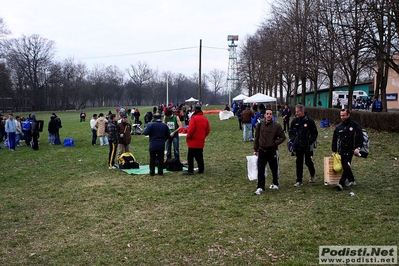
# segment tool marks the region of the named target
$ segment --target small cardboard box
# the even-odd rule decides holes
[[[324,181],[325,185],[334,185],[338,184],[340,179],[341,179],[342,173],[343,172],[336,173],[333,169],[333,157],[324,157]]]

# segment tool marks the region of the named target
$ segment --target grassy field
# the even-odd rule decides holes
[[[399,226],[399,162],[393,159],[399,156],[399,134],[369,130],[371,141],[371,153],[367,159],[354,158],[353,165],[357,186],[339,193],[334,187],[323,185],[323,157],[331,156],[331,143],[333,128],[319,128],[318,146],[315,151],[316,183],[295,188],[295,158],[290,156],[285,143],[280,146],[281,165],[280,190],[267,192],[255,197],[256,181],[248,181],[245,155],[253,155],[252,142],[243,143],[236,118],[220,121],[217,115],[207,115],[211,125],[211,132],[207,139],[204,151],[205,171],[203,175],[183,176],[180,172],[166,173],[163,177],[146,175],[134,176],[118,170],[109,170],[107,166],[108,147],[91,146],[90,118],[94,112],[108,113],[108,109],[87,110],[86,122],[79,123],[79,112],[56,112],[62,120],[61,140],[68,137],[75,139],[75,147],[49,146],[45,131],[41,135],[39,152],[21,146],[14,152],[1,148],[0,177],[0,265],[268,265],[318,265],[319,245],[398,245]],[[131,149],[141,165],[148,164],[148,138],[133,135]],[[185,138],[180,137],[180,149],[182,160],[188,155]],[[37,113],[38,118],[48,122],[51,112]],[[142,115],[151,108],[141,107]],[[309,176],[306,169],[304,176],[306,182]],[[272,179],[267,178],[267,187]],[[223,108],[213,106],[206,109]],[[356,196],[348,195],[352,190]]]

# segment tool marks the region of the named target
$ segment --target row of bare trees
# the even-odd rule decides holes
[[[313,92],[313,106],[317,103],[317,91],[322,87],[329,87],[329,96],[331,100],[334,86],[348,85],[350,100],[356,83],[369,81],[376,77],[376,87],[375,96],[382,98],[385,111],[386,107],[385,96],[389,67],[399,73],[399,66],[397,61],[399,28],[399,2],[394,0],[278,0],[273,4],[270,18],[264,21],[256,33],[248,37],[240,52],[239,67],[240,86],[248,88],[250,95],[259,92],[271,94],[275,96],[285,95],[285,99],[280,98],[280,103],[289,102],[291,96],[295,102],[305,102],[305,93]],[[297,94],[301,94],[301,99],[297,98]]]
[[[128,69],[122,70],[115,66],[97,65],[90,71],[84,63],[76,62],[71,58],[66,59],[62,62],[55,61],[55,42],[44,38],[39,35],[23,36],[19,38],[4,38],[9,32],[4,26],[4,22],[0,19],[0,37],[2,37],[0,45],[0,56],[3,60],[0,63],[0,109],[11,109],[15,111],[53,110],[105,106],[128,106],[155,105],[166,103],[167,93],[169,102],[177,103],[198,95],[198,74],[188,77],[184,75],[167,72],[160,74],[145,63],[139,62],[135,65],[131,64]],[[227,99],[223,91],[226,75],[224,71],[215,69],[202,76],[201,101],[206,103],[217,104]],[[168,87],[165,81],[168,80]]]

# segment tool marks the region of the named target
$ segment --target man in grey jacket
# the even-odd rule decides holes
[[[279,189],[278,176],[278,146],[284,142],[286,138],[285,134],[280,124],[273,121],[273,112],[271,109],[267,109],[264,115],[265,119],[262,123],[258,123],[256,129],[255,133],[254,146],[254,155],[258,156],[258,180],[257,189],[254,194],[258,195],[265,191],[265,168],[268,162],[272,172],[273,178],[273,185],[270,186],[271,189],[277,190]]]

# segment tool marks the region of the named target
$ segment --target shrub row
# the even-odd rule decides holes
[[[394,132],[399,132],[399,113],[391,113],[385,112],[377,113],[368,111],[360,110],[351,110],[351,118],[356,121],[360,123],[363,128],[369,128],[374,129],[379,131]],[[306,111],[311,118],[318,120],[329,120],[331,125],[337,124],[341,121],[340,116],[340,109],[307,107],[306,106]],[[295,114],[295,107],[291,107],[292,114]]]

